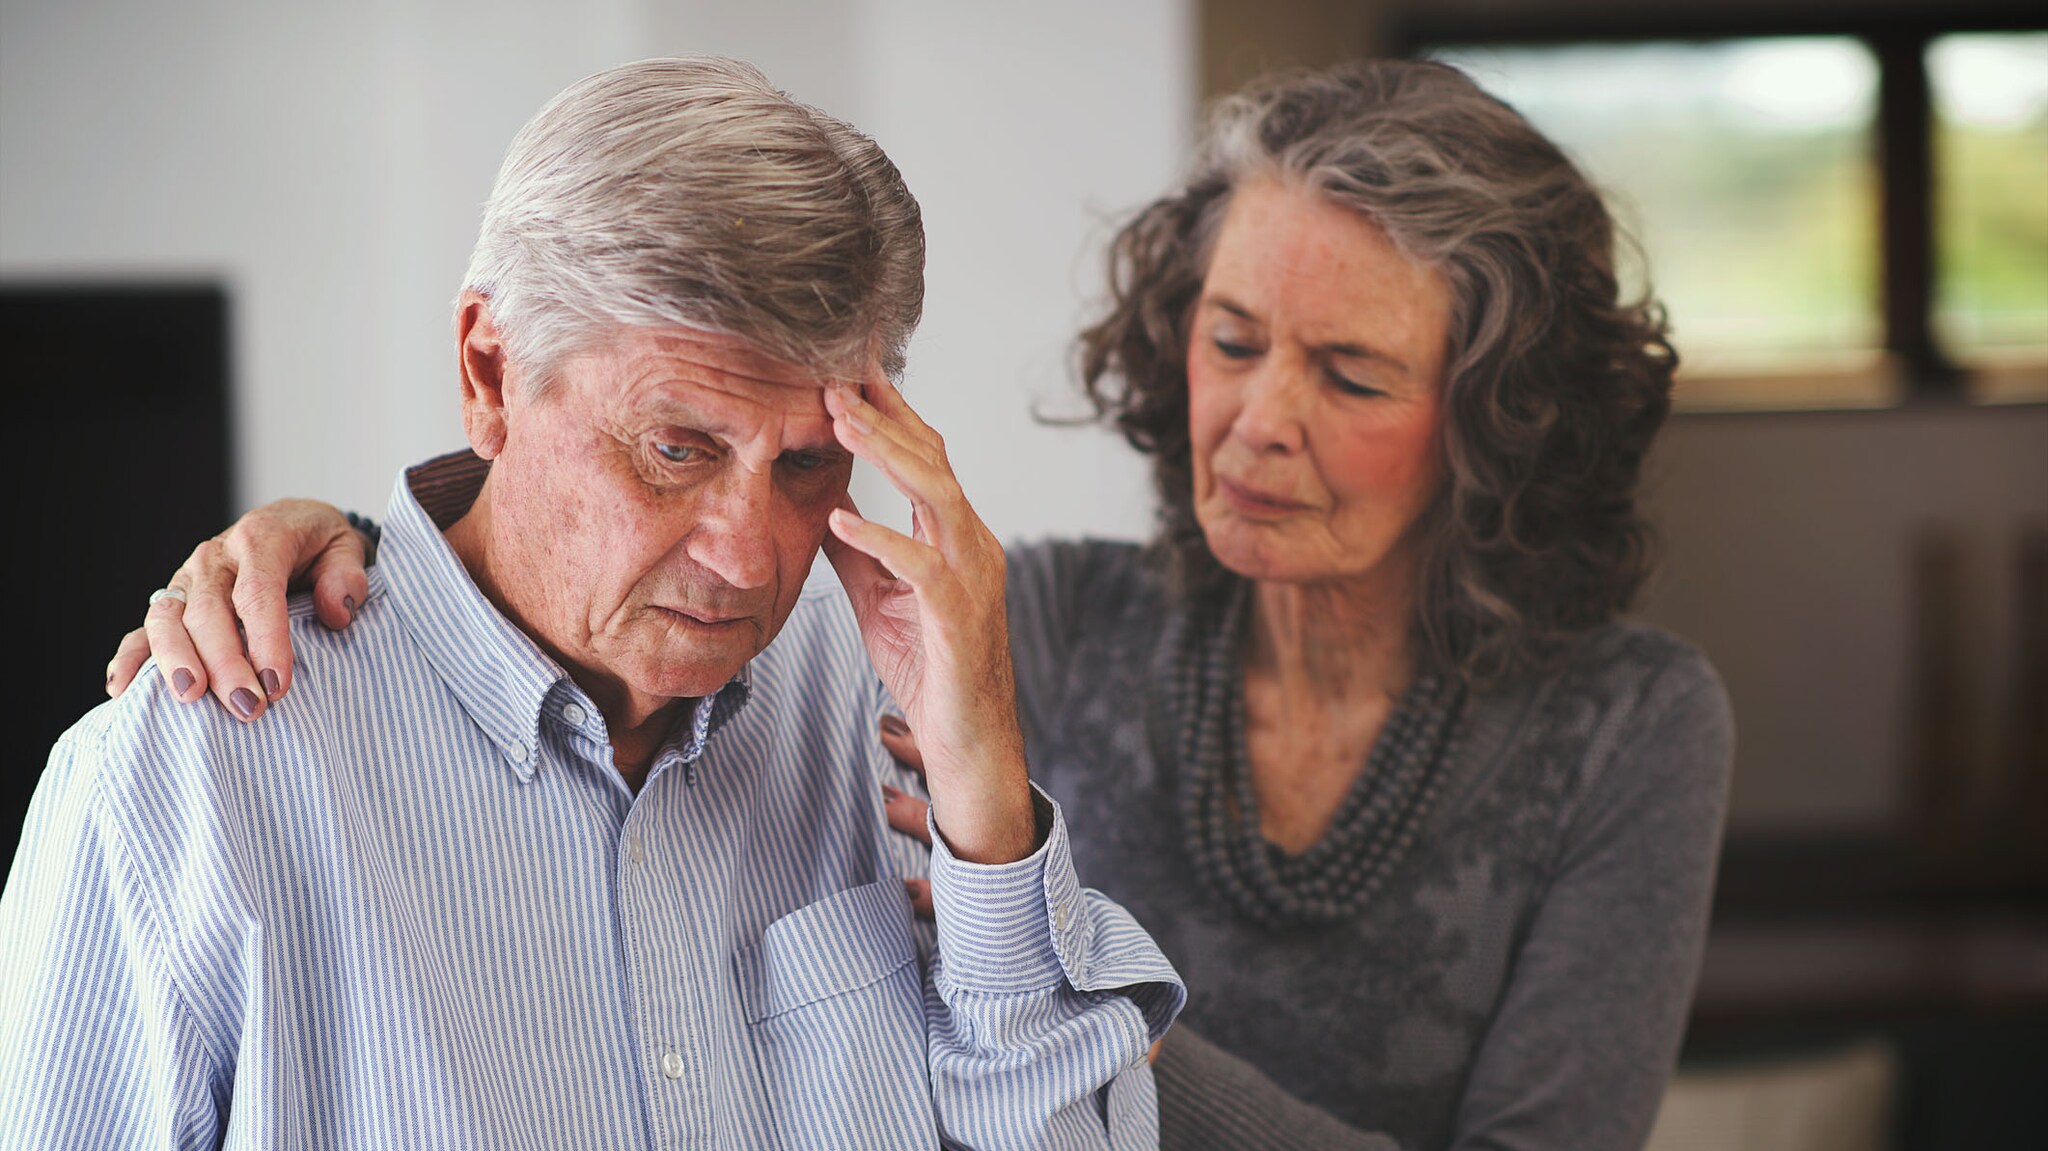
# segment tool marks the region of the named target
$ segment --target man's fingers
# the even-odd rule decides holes
[[[944,570],[945,562],[934,547],[841,508],[833,510],[828,518],[830,533],[854,552],[872,561],[872,568],[828,548],[828,556],[851,593],[868,590],[877,580],[893,577],[907,581],[915,590],[926,591]],[[859,608],[863,602],[856,594],[855,603]]]
[[[144,632],[149,652],[153,653],[166,681],[170,683],[175,698],[182,702],[190,702],[202,695],[208,683],[207,670],[182,621],[186,606],[175,598],[165,597],[150,606],[145,617]],[[128,641],[124,638],[123,649],[127,649]]]
[[[125,691],[150,655],[150,647],[144,628],[137,628],[127,633],[121,640],[114,657],[107,666],[106,691],[110,698],[117,697]]]
[[[926,815],[929,806],[924,800],[883,784],[885,816],[889,826],[929,846],[931,842]]]
[[[924,774],[924,763],[922,754],[906,722],[895,715],[884,715],[879,722],[880,741],[895,759],[920,775]]]
[[[943,459],[943,446],[936,432],[910,406],[887,376],[879,375],[865,383],[862,389],[863,398],[890,418],[911,428],[918,433],[929,436],[932,442],[937,445]]]
[[[974,515],[944,455],[943,446],[934,432],[911,434],[903,426],[884,418],[881,412],[846,389],[830,389],[827,404],[835,417],[834,434],[847,449],[876,467],[890,483],[910,501],[916,519],[936,546],[951,551],[951,539],[963,519]]]

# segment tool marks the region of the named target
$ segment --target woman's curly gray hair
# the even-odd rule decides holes
[[[1101,419],[1154,459],[1163,544],[1192,592],[1222,576],[1194,516],[1185,364],[1192,312],[1231,192],[1249,180],[1278,178],[1369,217],[1405,252],[1444,274],[1454,297],[1443,398],[1446,481],[1418,529],[1424,542],[1415,627],[1423,665],[1483,685],[1548,665],[1579,635],[1628,608],[1650,573],[1650,533],[1634,502],[1642,458],[1666,416],[1675,361],[1661,306],[1620,300],[1614,259],[1615,227],[1597,191],[1561,151],[1517,114],[1449,65],[1413,61],[1375,61],[1263,80],[1215,108],[1192,174],[1180,190],[1148,206],[1122,229],[1111,248],[1108,313],[1078,338],[1083,384]]]

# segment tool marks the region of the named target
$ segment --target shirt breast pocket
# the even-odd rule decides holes
[[[898,879],[843,890],[769,923],[756,944],[739,950],[734,960],[750,1036],[771,1103],[779,1143],[789,1151],[916,1148],[937,1146],[931,1098],[921,976],[911,930],[909,903]]]

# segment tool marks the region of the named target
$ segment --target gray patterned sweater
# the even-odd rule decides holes
[[[1153,934],[1186,979],[1191,998],[1156,1065],[1165,1148],[1489,1148],[1635,1151],[1644,1141],[1676,1055],[1701,950],[1732,753],[1732,719],[1720,680],[1697,650],[1654,628],[1614,624],[1591,635],[1563,668],[1536,681],[1468,699],[1443,793],[1401,869],[1355,921],[1277,932],[1240,917],[1202,883],[1182,844],[1172,762],[1163,762],[1151,716],[1162,698],[1151,672],[1170,602],[1160,579],[1132,545],[1082,541],[1011,549],[1008,593],[1021,703],[1033,775],[1065,808],[1081,879],[1125,904]]]

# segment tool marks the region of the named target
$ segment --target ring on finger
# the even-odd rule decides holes
[[[174,600],[181,605],[187,604],[187,594],[183,589],[175,586],[166,586],[151,593],[148,598],[148,606],[153,607],[163,600]]]

